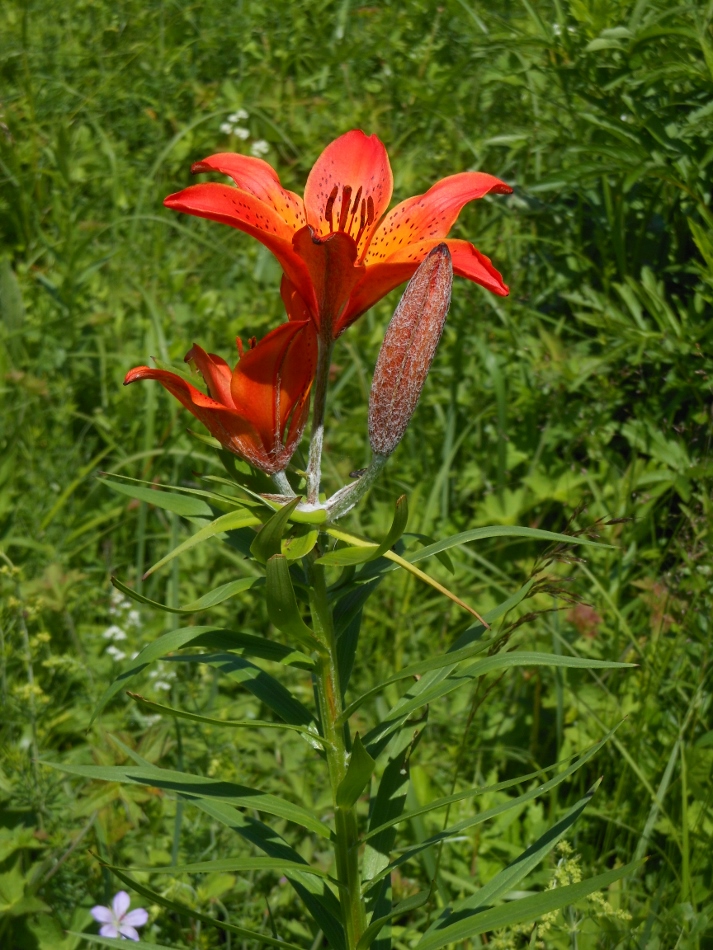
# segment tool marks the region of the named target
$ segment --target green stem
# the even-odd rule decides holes
[[[339,723],[343,708],[337,661],[336,640],[332,614],[328,603],[324,567],[314,563],[316,552],[308,562],[310,582],[310,604],[314,630],[327,650],[317,661],[316,678],[319,707],[324,737],[327,741],[326,753],[335,817],[335,854],[338,880],[340,885],[340,897],[349,950],[355,950],[359,940],[366,927],[366,915],[361,893],[358,852],[359,842],[356,806],[343,807],[337,806],[337,790],[347,771],[348,759],[344,727]]]
[[[313,505],[318,503],[321,477],[321,459],[324,437],[324,423],[329,372],[333,343],[330,330],[328,334],[324,332],[320,333],[318,344],[318,359],[313,394],[313,406],[312,427],[307,474],[307,503]]]

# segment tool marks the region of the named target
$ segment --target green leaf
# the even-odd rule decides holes
[[[309,525],[297,525],[292,528],[290,536],[282,539],[281,546],[281,553],[289,560],[298,560],[310,553],[317,542],[319,535],[319,530]]]
[[[388,913],[372,921],[359,939],[356,950],[367,950],[383,928],[387,924],[393,919],[410,913],[424,905],[428,900],[431,894],[431,890],[424,890],[400,902]]]
[[[286,871],[285,875],[304,903],[317,925],[324,933],[332,950],[346,950],[346,940],[341,920],[341,909],[339,903],[324,879],[318,879],[310,873],[305,861],[305,871]],[[262,850],[271,857],[284,858],[291,862],[302,863],[304,859],[288,845],[276,831],[258,820],[244,815],[233,807],[222,803],[193,800],[194,805],[241,836],[245,840]]]
[[[244,578],[229,582],[218,587],[202,596],[195,601],[183,607],[172,607],[152,600],[123,583],[117,577],[112,577],[111,582],[115,588],[136,602],[141,603],[166,612],[180,614],[191,614],[203,611],[220,604],[234,596],[256,586],[264,585],[264,579],[260,577]]]
[[[404,533],[408,519],[408,504],[406,495],[402,495],[396,502],[395,514],[391,527],[383,540],[380,544],[370,543],[366,546],[348,547],[327,553],[318,559],[317,563],[341,567],[359,564],[374,560],[384,555],[399,539]]]
[[[220,920],[216,919],[191,908],[178,901],[167,898],[152,889],[145,884],[133,878],[121,869],[110,865],[106,866],[125,884],[133,890],[153,903],[166,908],[181,916],[200,921],[214,927],[234,934],[243,939],[256,941],[258,946],[266,945],[284,948],[288,950],[303,950],[296,945]],[[125,941],[117,941],[117,944],[125,943]]]
[[[539,838],[514,861],[488,881],[476,894],[456,903],[449,911],[444,911],[438,920],[429,928],[429,932],[438,929],[444,921],[452,923],[456,921],[454,915],[462,917],[466,911],[473,913],[486,910],[495,902],[510,892],[535,868],[570,829],[589,803],[601,781],[601,778],[557,823]]]
[[[180,865],[170,865],[163,867],[129,868],[121,869],[135,873],[167,874],[171,875],[200,873],[260,871],[261,870],[272,871],[283,876],[287,870],[293,870],[323,878],[333,880],[327,872],[302,862],[288,861],[283,858],[259,857],[252,857],[217,859]]]
[[[256,559],[264,564],[273,556],[281,553],[281,544],[284,533],[291,515],[301,500],[301,496],[297,496],[287,504],[282,507],[265,523],[257,534],[251,545],[251,552]]]
[[[509,902],[503,906],[490,909],[458,921],[423,937],[416,946],[417,950],[438,950],[445,945],[458,942],[489,931],[534,920],[545,914],[570,905],[596,891],[606,889],[613,883],[633,872],[640,862],[633,862],[622,867],[602,874],[581,883],[551,889],[522,899]]]
[[[250,510],[242,508],[221,516],[202,528],[192,536],[180,544],[151,567],[144,575],[144,579],[181,554],[206,540],[223,533],[242,528],[256,526],[262,523],[258,517]]]
[[[438,798],[427,804],[404,813],[398,818],[383,825],[371,828],[366,837],[380,832],[395,823],[410,821],[429,812],[443,808],[449,805],[485,794],[490,794],[506,790],[518,785],[524,785],[530,781],[542,777],[565,763],[558,763],[502,782],[491,785],[472,788],[451,795]],[[616,726],[604,738],[580,755],[572,756],[569,761],[569,767],[573,765],[575,771],[592,758],[611,737],[620,726]],[[561,773],[566,777],[574,772],[568,772]]]
[[[316,732],[306,727],[284,722],[248,719],[250,720],[224,720],[209,717],[154,702],[138,694],[128,691],[128,695],[140,706],[150,713],[157,713],[161,715],[168,715],[178,718],[213,726],[221,726],[231,728],[257,728],[278,729],[298,732],[313,742],[324,744],[326,740]]]
[[[406,558],[411,564],[454,547],[474,541],[502,537],[547,541],[560,543],[598,547],[612,547],[611,545],[581,537],[575,537],[570,535],[533,528],[510,525],[495,525],[468,530],[427,546],[416,552],[409,554]]]
[[[413,858],[422,851],[480,824],[512,809],[517,808],[557,787],[591,759],[609,736],[607,737],[552,779],[511,799],[506,800],[469,818],[464,819],[423,841],[406,849],[376,875],[369,886],[373,886],[379,879]],[[382,832],[380,827],[366,833],[365,840]]]
[[[451,673],[439,682],[435,682],[426,688],[420,688],[422,680],[409,689],[384,717],[380,723],[369,732],[365,738],[370,748],[376,741],[380,741],[400,727],[401,721],[422,706],[441,698],[471,681],[489,673],[511,668],[527,666],[548,666],[558,668],[599,669],[618,669],[635,667],[636,664],[623,663],[551,654],[516,651],[511,653],[499,654],[489,657],[455,673]]]
[[[313,632],[302,619],[296,599],[287,560],[282,554],[275,554],[268,559],[266,566],[267,600],[268,617],[277,629],[301,643],[311,650],[318,650],[323,653],[325,649]]]
[[[371,778],[375,765],[375,761],[365,749],[358,734],[357,734],[354,741],[346,774],[336,790],[336,803],[338,807],[349,808],[355,803]]]
[[[213,511],[206,501],[199,498],[168,491],[131,484],[126,484],[114,481],[108,478],[101,478],[102,483],[115,492],[152,505],[187,518],[199,517],[211,519],[215,516]]]
[[[218,654],[214,655],[194,655],[175,658],[175,662],[199,662],[215,666],[222,672],[248,690],[287,722],[296,725],[308,725],[314,721],[313,714],[283,686],[280,682],[260,668],[241,657],[228,654]]]
[[[212,626],[190,626],[169,632],[145,647],[140,652],[105,691],[99,701],[92,717],[92,722],[108,702],[151,662],[190,645],[214,649],[232,650],[286,664],[299,666],[306,669],[311,669],[313,664],[310,658],[276,642],[252,635],[244,634]]]
[[[270,814],[295,823],[322,837],[329,838],[331,833],[329,828],[309,811],[303,807],[284,800],[275,795],[233,783],[176,771],[147,766],[98,766],[64,765],[56,763],[47,763],[50,767],[88,779],[148,786],[174,792],[182,797],[214,800]]]

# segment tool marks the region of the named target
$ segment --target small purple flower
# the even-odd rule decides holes
[[[120,891],[114,896],[111,907],[97,905],[91,909],[91,914],[96,921],[102,924],[99,932],[100,936],[115,938],[121,937],[138,942],[140,938],[136,928],[144,926],[148,920],[148,912],[142,908],[137,908],[129,913],[130,898],[127,892]]]

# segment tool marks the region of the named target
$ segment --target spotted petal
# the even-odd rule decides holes
[[[342,231],[350,235],[357,241],[360,251],[367,247],[378,222],[390,203],[393,187],[393,178],[386,149],[376,135],[367,136],[362,130],[353,130],[341,136],[328,145],[316,161],[308,177],[305,189],[304,200],[307,222],[319,236],[325,237],[334,231]]]
[[[192,173],[214,171],[231,177],[238,188],[251,194],[272,208],[295,231],[304,226],[306,222],[303,201],[298,195],[282,187],[278,174],[267,162],[260,158],[234,153],[219,153],[195,163],[192,167]]]
[[[369,246],[365,259],[367,264],[383,262],[394,253],[412,244],[425,240],[445,238],[465,204],[489,193],[507,194],[512,192],[512,188],[492,175],[478,172],[465,172],[444,178],[436,183],[424,194],[412,197],[400,203],[381,222]]]

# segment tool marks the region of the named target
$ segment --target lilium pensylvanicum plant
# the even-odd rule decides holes
[[[489,193],[511,193],[510,186],[486,172],[465,172],[441,179],[424,194],[405,200],[388,212],[394,182],[385,146],[377,137],[354,129],[333,141],[321,154],[308,176],[303,199],[282,187],[276,171],[262,158],[223,152],[193,164],[193,172],[220,172],[234,179],[235,187],[214,183],[194,185],[165,199],[166,207],[227,224],[254,236],[273,252],[284,270],[281,292],[290,322],[279,329],[279,340],[291,340],[278,365],[271,359],[275,343],[270,334],[258,345],[249,365],[263,383],[272,380],[269,420],[255,402],[256,386],[238,386],[247,374],[242,360],[236,368],[230,388],[219,384],[228,371],[225,364],[217,372],[218,358],[195,360],[211,395],[207,398],[177,374],[142,366],[130,371],[124,382],[155,378],[204,423],[223,446],[274,477],[281,491],[293,493],[283,473],[302,435],[313,377],[314,407],[306,493],[309,505],[318,505],[327,379],[333,341],[370,306],[412,275],[435,246],[446,246],[452,271],[504,296],[509,290],[489,259],[467,241],[445,238],[465,204]],[[361,483],[361,490],[368,488],[383,463],[376,457],[375,466]],[[299,336],[289,328],[300,325]]]
[[[225,721],[129,694],[144,710],[218,728],[287,729],[304,740],[331,793],[331,812],[291,787],[286,796],[200,774],[190,774],[152,764],[117,739],[132,765],[98,766],[63,764],[62,769],[83,777],[147,785],[174,793],[238,835],[246,847],[221,862],[222,870],[284,875],[302,901],[313,931],[301,945],[287,941],[278,917],[271,935],[199,913],[149,886],[122,868],[110,868],[123,883],[168,911],[215,925],[251,944],[287,950],[369,950],[378,938],[380,950],[391,950],[391,922],[412,930],[400,943],[421,950],[440,950],[501,927],[535,919],[619,881],[633,866],[612,869],[593,879],[512,899],[519,885],[566,834],[596,791],[592,788],[524,852],[467,897],[436,906],[446,884],[438,879],[438,856],[420,891],[399,904],[392,899],[391,876],[426,852],[434,854],[462,839],[466,830],[555,789],[589,761],[607,737],[545,781],[541,771],[516,780],[527,790],[471,815],[467,803],[485,789],[461,788],[456,762],[452,794],[409,810],[409,767],[432,706],[459,688],[477,688],[482,678],[518,667],[620,668],[631,664],[521,650],[522,617],[506,623],[507,614],[535,593],[563,594],[535,569],[531,577],[484,617],[414,562],[475,541],[504,536],[553,545],[552,560],[570,544],[596,544],[595,540],[530,527],[498,526],[473,529],[407,552],[408,505],[404,495],[397,500],[392,524],[378,542],[344,529],[335,522],[361,500],[393,453],[411,422],[445,323],[462,243],[435,239],[455,219],[465,194],[462,176],[453,176],[385,217],[392,182],[385,152],[378,140],[353,131],[328,147],[311,173],[303,202],[283,190],[270,166],[240,162],[242,189],[200,185],[194,194],[215,197],[213,209],[235,201],[229,222],[260,237],[286,265],[283,289],[290,319],[241,355],[235,368],[195,345],[187,355],[209,385],[208,397],[177,373],[137,366],[125,380],[155,378],[205,424],[222,446],[273,477],[281,494],[259,494],[250,476],[220,455],[237,492],[225,493],[225,477],[207,477],[208,489],[191,487],[184,493],[132,480],[106,481],[114,490],[203,523],[199,530],[150,567],[145,578],[194,546],[220,537],[251,562],[251,573],[208,592],[184,608],[161,605],[114,578],[117,589],[143,604],[189,616],[212,608],[250,588],[265,596],[270,636],[211,626],[181,626],[145,646],[102,696],[100,709],[150,663],[190,647],[181,660],[208,664],[254,694],[273,719]],[[357,479],[322,502],[318,495],[329,356],[334,337],[409,267],[412,277],[387,329],[374,372],[369,402],[370,466]],[[388,674],[364,693],[354,695],[351,681],[367,600],[394,569],[409,572],[469,615],[466,624],[458,623],[449,645]],[[445,817],[441,831],[415,843],[398,841],[400,823],[439,810]],[[313,417],[308,470],[287,476],[284,470],[305,426],[311,389]],[[311,675],[310,687],[297,696],[279,675],[286,664]],[[216,868],[212,861],[153,869],[160,874],[202,874]],[[98,921],[122,934],[119,912],[95,907]],[[508,187],[489,176],[475,176],[467,193]],[[331,848],[332,865],[309,864],[301,854],[323,852]],[[466,816],[449,825],[450,807],[459,801]],[[424,218],[440,206],[428,237],[423,237]],[[320,847],[302,848],[299,835],[322,839]],[[407,684],[394,704],[393,690]]]

